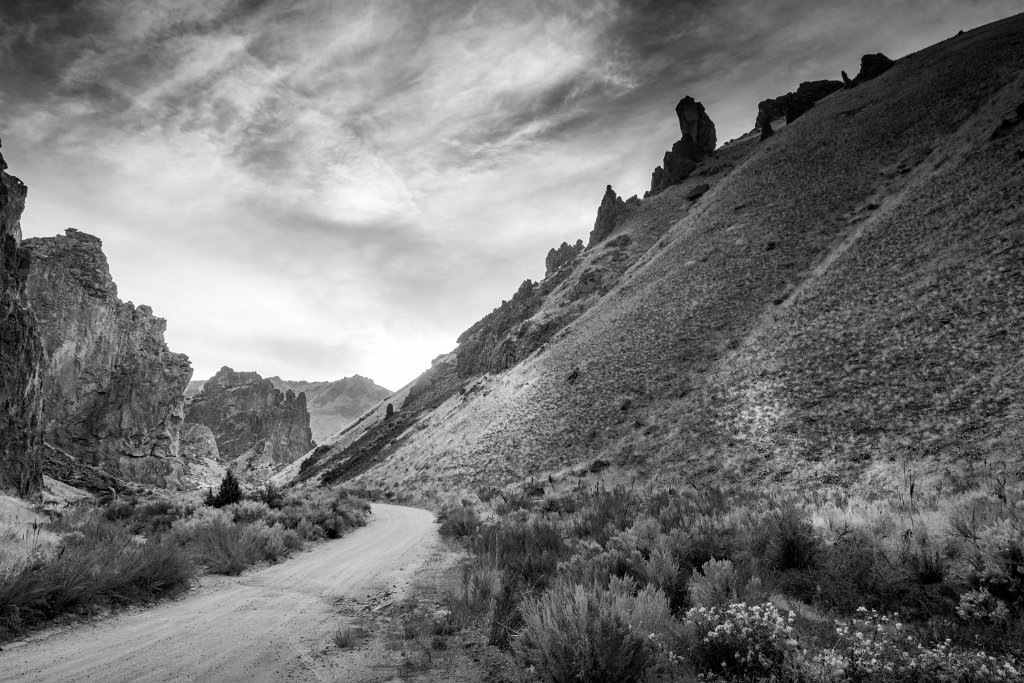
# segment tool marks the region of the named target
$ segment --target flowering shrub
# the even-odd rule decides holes
[[[688,653],[691,662],[698,673],[711,679],[773,681],[794,679],[798,664],[798,641],[793,635],[794,612],[784,617],[772,603],[749,606],[745,603],[737,603],[724,607],[702,607],[690,609],[685,618],[695,640]]]
[[[945,681],[963,683],[998,681],[1024,681],[1024,676],[1015,661],[1008,657],[996,658],[978,650],[964,651],[952,649],[949,640],[932,646],[923,645],[915,636],[907,633],[895,615],[889,616],[861,607],[858,611],[860,616],[847,623],[837,621],[835,631],[840,639],[833,648],[819,653],[805,663],[804,669],[812,680],[834,681],[846,683],[875,682],[920,682]]]

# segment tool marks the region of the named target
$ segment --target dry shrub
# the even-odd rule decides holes
[[[613,579],[607,589],[596,586],[587,587],[558,580],[551,588],[535,598],[527,598],[522,605],[523,628],[514,640],[514,650],[527,662],[533,665],[547,679],[558,683],[571,681],[616,682],[641,681],[655,661],[660,634],[670,633],[672,621],[667,600],[657,589],[648,588],[636,593],[633,582]]]
[[[160,540],[138,542],[124,525],[97,518],[69,537],[64,546],[50,553],[39,553],[19,566],[9,566],[0,578],[0,639],[10,637],[65,613],[80,613],[100,607],[146,602],[187,588],[194,575],[193,566],[172,543]]]
[[[557,525],[543,520],[535,520],[525,524],[482,525],[470,545],[473,552],[486,558],[495,566],[509,572],[530,586],[542,587],[554,573],[558,564],[567,554],[568,548]]]
[[[691,606],[708,608],[721,607],[736,603],[758,604],[769,596],[758,576],[738,572],[730,560],[710,560],[704,564],[699,571],[691,575],[689,589]]]
[[[445,506],[437,516],[437,521],[440,525],[438,530],[440,535],[455,538],[466,538],[475,535],[480,525],[479,516],[474,508],[468,505]]]
[[[448,587],[446,591],[449,610],[446,620],[446,631],[452,632],[481,624],[485,621],[491,609],[492,602],[502,586],[502,571],[478,561],[469,561],[464,564],[457,583]]]

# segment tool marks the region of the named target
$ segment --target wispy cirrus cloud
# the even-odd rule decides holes
[[[224,364],[295,378],[322,379],[360,372],[396,389],[452,343],[459,332],[510,294],[524,277],[539,277],[547,247],[587,233],[605,183],[629,194],[642,191],[651,170],[677,133],[672,106],[685,93],[705,101],[724,141],[750,128],[758,100],[792,89],[801,79],[834,77],[870,50],[898,55],[1019,9],[1013,1],[786,1],[775,3],[644,0],[469,0],[342,2],[321,0],[7,0],[0,7],[0,129],[10,167],[30,185],[25,234],[47,236],[72,225],[102,237],[123,297],[151,304],[168,321],[171,348],[189,353],[201,378]]]

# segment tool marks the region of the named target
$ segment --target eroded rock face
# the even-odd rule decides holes
[[[694,154],[699,155],[695,160],[700,160],[705,155],[713,153],[717,143],[715,126],[706,113],[704,106],[689,96],[685,96],[677,105],[675,110],[679,121],[682,139],[692,142]]]
[[[215,436],[208,425],[196,423],[184,425],[181,435],[181,451],[183,458],[187,461],[200,461],[204,459],[220,460],[220,455]]]
[[[809,110],[818,101],[830,94],[845,87],[842,81],[821,80],[804,82],[800,84],[795,92],[791,92],[776,98],[767,99],[758,104],[758,113],[755,123],[755,130],[762,130],[762,139],[771,135],[771,122],[782,118],[786,119],[787,124],[791,123]]]
[[[85,463],[121,477],[156,486],[182,486],[179,442],[184,403],[183,394],[192,372],[188,357],[170,351],[164,340],[166,321],[153,315],[152,308],[120,301],[98,238],[70,228],[64,236],[28,239],[23,242],[30,256],[28,291],[31,305],[38,319],[45,357],[42,370],[44,437],[47,443]]]
[[[549,276],[553,273],[576,257],[584,248],[582,240],[577,240],[574,246],[564,242],[556,249],[554,248],[549,251],[545,260],[545,277]]]
[[[228,367],[222,367],[204,386],[188,407],[186,418],[187,424],[202,424],[210,428],[216,440],[216,446],[222,459],[233,460],[244,454],[278,464],[287,464],[309,451],[313,446],[305,393],[282,392],[276,388],[271,380],[263,378],[255,372],[237,372]]]
[[[625,209],[625,202],[616,194],[611,185],[608,185],[598,210],[594,227],[589,236],[588,247],[595,245],[607,237],[614,229],[620,216]]]
[[[657,167],[652,174],[651,188],[646,196],[654,196],[671,186],[679,183],[690,175],[701,160],[713,153],[717,143],[715,126],[706,113],[704,106],[687,95],[677,104],[676,111],[682,136],[664,156],[662,166]]]
[[[39,370],[42,359],[42,347],[27,295],[28,257],[22,244],[20,220],[25,204],[28,189],[20,180],[6,172],[7,165],[0,154],[0,490],[13,492],[23,496],[32,495],[40,489],[42,481],[42,456],[40,450],[42,432],[41,399]]]

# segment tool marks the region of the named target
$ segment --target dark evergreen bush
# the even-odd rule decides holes
[[[238,481],[232,470],[229,469],[222,480],[217,494],[215,496],[211,491],[207,496],[204,502],[208,506],[220,508],[233,503],[239,502],[242,498],[242,492]]]

